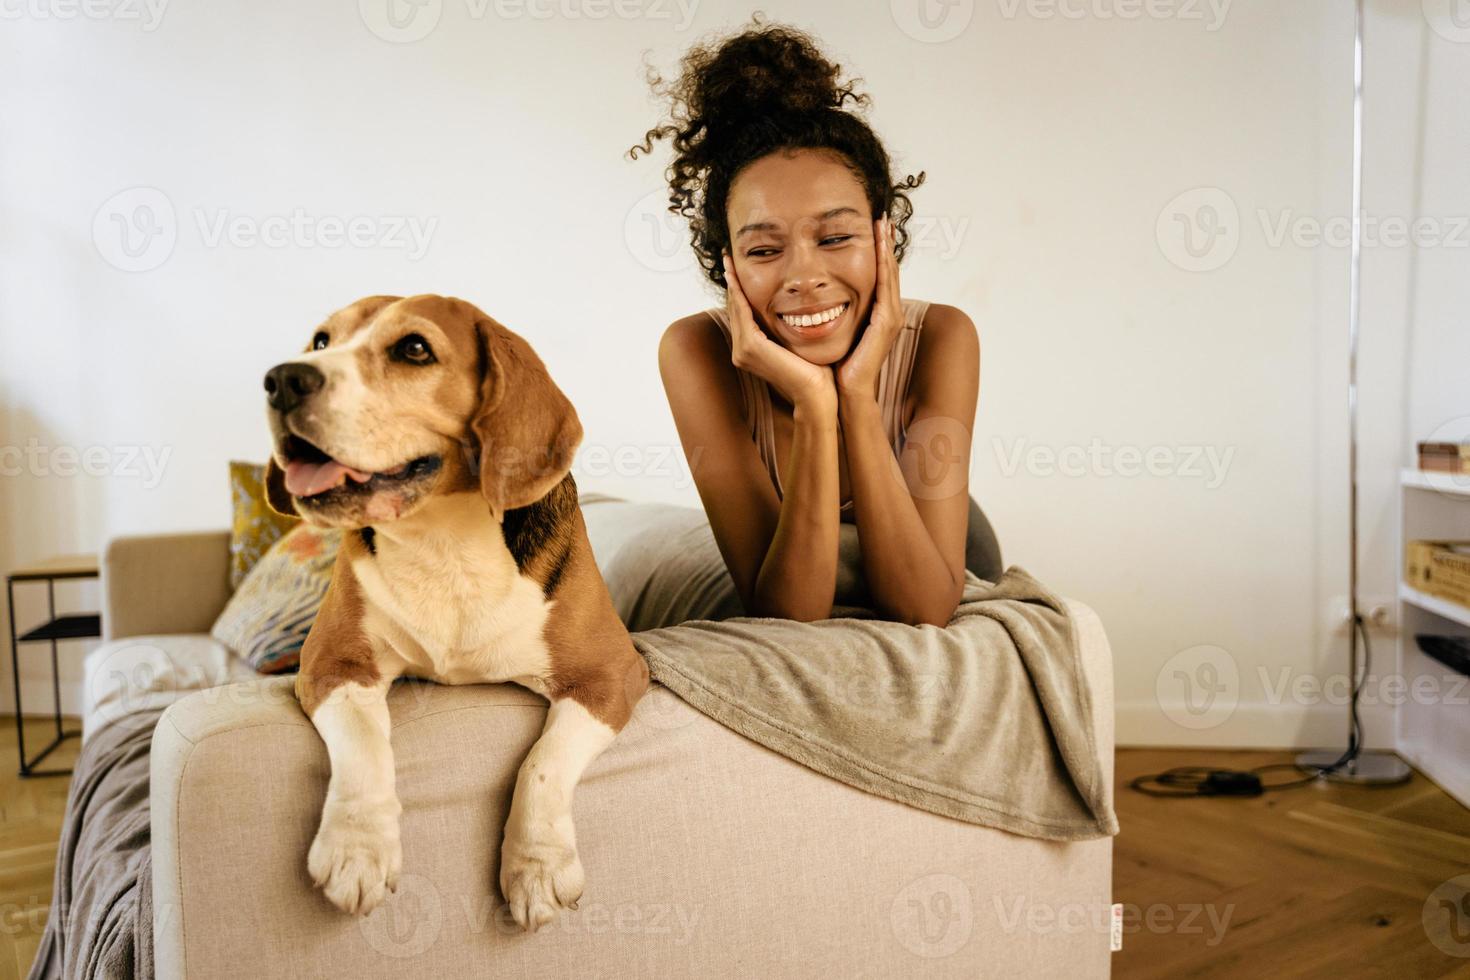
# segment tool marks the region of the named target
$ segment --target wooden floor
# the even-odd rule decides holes
[[[19,778],[14,716],[0,715],[0,979],[25,976],[34,958],[51,900],[56,851],[70,780],[64,776]],[[56,726],[51,718],[28,718],[25,725],[27,753],[32,756],[52,739]],[[69,769],[77,756],[81,741],[70,737],[42,761],[40,769]],[[62,718],[66,729],[80,728],[80,718]]]
[[[1115,840],[1114,901],[1125,907],[1123,949],[1113,959],[1115,977],[1246,977],[1251,978],[1470,977],[1470,900],[1464,887],[1436,890],[1457,875],[1470,874],[1470,812],[1418,774],[1406,785],[1376,790],[1323,783],[1247,799],[1159,800],[1125,788],[1132,777],[1186,764],[1244,768],[1291,759],[1291,753],[1124,749],[1117,754],[1116,808],[1123,831]],[[68,786],[67,778],[19,779],[16,770],[14,719],[0,715],[0,979],[25,976],[35,953],[51,897],[55,854]],[[28,748],[48,742],[52,723],[38,718],[27,722]],[[70,739],[45,762],[66,769],[76,757],[78,740]]]
[[[1292,759],[1294,753],[1129,749],[1118,751],[1116,809],[1122,830],[1115,840],[1113,901],[1125,905],[1123,949],[1114,956],[1114,977],[1393,978],[1470,977],[1470,878],[1445,885],[1458,875],[1470,875],[1470,812],[1416,771],[1410,783],[1388,788],[1353,787],[1323,781],[1254,798],[1155,799],[1126,788],[1133,777],[1179,766],[1203,765],[1243,769]],[[1265,780],[1291,779],[1291,773],[1281,769],[1264,775]]]

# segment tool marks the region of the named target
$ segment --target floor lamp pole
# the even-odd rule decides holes
[[[1356,712],[1359,691],[1358,638],[1367,631],[1359,610],[1358,549],[1358,407],[1357,390],[1361,287],[1361,233],[1363,149],[1363,56],[1364,0],[1355,0],[1354,57],[1352,206],[1350,268],[1348,405],[1349,413],[1349,561],[1350,681],[1352,693],[1346,751],[1320,750],[1299,754],[1295,764],[1304,770],[1315,771],[1332,781],[1365,784],[1388,784],[1406,781],[1411,775],[1410,767],[1393,753],[1361,751],[1362,734]],[[1363,636],[1366,653],[1368,639]]]

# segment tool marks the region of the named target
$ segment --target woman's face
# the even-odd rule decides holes
[[[831,364],[843,358],[853,346],[859,326],[866,322],[875,290],[876,268],[873,217],[861,183],[834,153],[815,150],[778,151],[756,160],[739,173],[731,186],[727,214],[735,272],[746,298],[763,328],[775,341],[815,364]]]

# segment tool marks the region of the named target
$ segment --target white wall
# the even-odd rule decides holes
[[[1470,218],[1470,80],[1470,12],[1466,13],[1460,44],[1451,44],[1431,32],[1420,46],[1418,72],[1407,81],[1415,87],[1417,97],[1404,100],[1404,142],[1418,163],[1407,193],[1413,196],[1406,210],[1458,219],[1460,248],[1412,249],[1402,262],[1406,288],[1399,314],[1405,324],[1407,404],[1404,461],[1412,463],[1414,442],[1431,437],[1470,439],[1470,247],[1463,226]]]
[[[18,474],[0,479],[0,567],[61,551],[94,549],[114,533],[224,526],[228,513],[224,463],[266,453],[260,377],[332,309],[368,292],[447,292],[470,298],[531,339],[580,410],[588,436],[577,472],[583,488],[697,504],[657,376],[654,347],[667,321],[712,302],[672,226],[658,227],[665,153],[632,163],[621,155],[660,115],[642,80],[641,55],[667,69],[694,38],[741,22],[753,3],[562,0],[540,5],[430,0],[419,41],[390,43],[382,3],[218,2],[166,5],[158,22],[56,17],[66,0],[0,0],[0,132],[0,446],[102,446],[118,470],[124,446],[167,456],[161,479]],[[1351,4],[1337,1],[1155,4],[1141,17],[1127,0],[958,2],[928,28],[905,0],[861,6],[833,1],[760,3],[770,15],[813,29],[877,99],[871,118],[902,165],[930,176],[915,198],[923,237],[903,269],[905,293],[958,304],[980,325],[984,362],[971,485],[1001,534],[1006,558],[1100,611],[1115,648],[1120,741],[1235,745],[1338,743],[1346,709],[1289,695],[1275,704],[1264,682],[1345,672],[1345,639],[1328,612],[1344,591],[1347,249],[1271,242],[1279,220],[1344,218],[1349,208]],[[1396,576],[1393,474],[1409,437],[1439,418],[1470,414],[1451,356],[1461,354],[1464,251],[1396,248],[1370,252],[1364,314],[1364,592],[1390,596]],[[1417,0],[1382,0],[1370,16],[1369,211],[1466,213],[1464,100],[1470,46],[1431,32]],[[255,223],[299,210],[313,220],[406,217],[433,231],[421,258],[404,248],[210,243],[207,227],[222,214]],[[177,240],[165,261],[128,273],[114,219],[147,202]],[[1197,261],[1183,249],[1179,230],[1228,200],[1239,213]],[[1183,707],[1184,677],[1209,683],[1214,669],[1226,687],[1202,721]],[[1111,454],[1154,447],[1156,474],[1119,475]],[[1099,452],[1079,476],[1049,471],[1042,452],[1085,454]],[[634,446],[631,471],[614,472],[606,454]],[[1387,714],[1367,711],[1371,739],[1387,739]],[[1406,419],[1405,379],[1420,391]]]

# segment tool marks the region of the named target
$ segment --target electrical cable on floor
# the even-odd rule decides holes
[[[1277,763],[1244,770],[1195,766],[1177,767],[1164,772],[1136,777],[1129,784],[1130,788],[1143,794],[1160,797],[1237,796],[1255,797],[1269,791],[1296,787],[1313,783],[1348,765],[1358,757],[1362,744],[1362,732],[1358,712],[1360,694],[1369,672],[1372,655],[1368,632],[1363,617],[1354,611],[1354,631],[1363,639],[1364,655],[1361,677],[1353,677],[1350,710],[1350,728],[1348,745],[1342,756],[1327,766],[1315,767],[1315,771],[1303,778],[1275,783],[1263,783],[1259,774],[1272,770],[1291,769],[1300,772],[1304,767],[1297,763]]]

